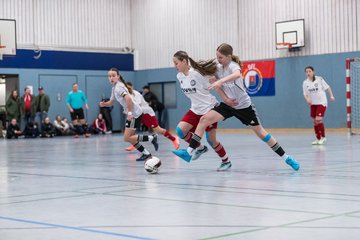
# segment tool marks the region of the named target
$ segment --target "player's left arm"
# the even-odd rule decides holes
[[[333,101],[335,101],[335,98],[332,91],[330,87],[329,86],[326,90],[330,96],[330,100]]]
[[[229,106],[234,107],[238,105],[238,103],[236,99],[232,99],[228,97],[225,93],[222,88],[217,89],[216,91],[222,99],[226,105],[227,104]]]

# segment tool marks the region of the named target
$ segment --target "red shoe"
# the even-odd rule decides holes
[[[85,136],[87,138],[88,138],[92,135],[90,133],[86,133]]]
[[[174,146],[175,149],[179,149],[180,143],[179,142],[179,138],[177,137],[176,136],[174,141],[172,141],[172,142]]]
[[[80,135],[76,134],[75,133],[74,138],[79,138],[79,136]]]
[[[124,150],[129,151],[133,151],[137,149],[132,145],[128,147]]]

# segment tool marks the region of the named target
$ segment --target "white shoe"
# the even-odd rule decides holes
[[[316,140],[312,142],[312,145],[318,145],[320,140],[316,139]]]
[[[322,137],[319,141],[318,139],[318,144],[321,145],[322,145],[326,142],[326,138],[324,137]]]

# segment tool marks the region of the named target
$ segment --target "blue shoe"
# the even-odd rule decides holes
[[[158,151],[159,146],[158,141],[158,135],[156,134],[153,135],[153,140],[151,142],[154,146],[155,151]]]
[[[288,157],[285,162],[290,166],[296,171],[298,171],[300,167],[300,165],[292,156],[288,156]]]
[[[186,149],[177,149],[179,150],[174,150],[172,151],[173,153],[187,162],[190,162],[192,157],[187,151]]]
[[[218,171],[225,171],[231,168],[232,165],[230,161],[226,161],[228,162],[222,162],[220,166],[217,170]]]
[[[192,158],[192,160],[195,160],[199,158],[202,154],[207,152],[208,150],[208,149],[205,145],[204,148],[200,150],[196,150],[193,155]]]

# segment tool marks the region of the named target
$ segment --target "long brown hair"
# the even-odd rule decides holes
[[[217,49],[217,51],[226,56],[231,56],[232,61],[236,62],[241,68],[242,66],[242,64],[239,57],[233,54],[233,50],[232,46],[226,43],[222,43]]]
[[[125,85],[131,95],[133,93],[132,88],[128,86],[125,80],[122,76],[117,68],[112,67],[109,71],[113,71],[117,73],[116,74],[119,76],[119,80]]]
[[[206,60],[195,61],[184,51],[177,51],[174,55],[178,60],[182,61],[185,59],[187,63],[191,65],[191,67],[198,71],[201,75],[205,76],[208,75],[212,75],[216,73],[217,67],[216,68],[217,63],[213,59],[205,61]]]
[[[314,74],[313,75],[312,81],[315,81],[315,77],[314,68],[311,66],[307,66],[305,69],[305,73],[307,69],[308,69],[312,70]]]

